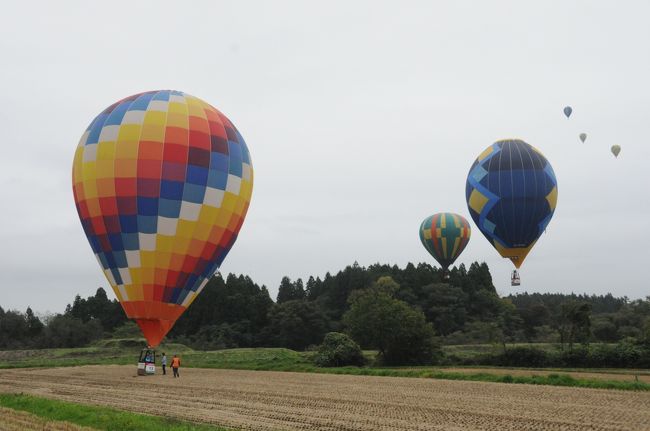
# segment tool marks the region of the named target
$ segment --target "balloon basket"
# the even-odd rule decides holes
[[[138,362],[137,371],[137,375],[140,376],[155,375],[155,361],[156,353],[154,349],[150,348],[142,349]]]

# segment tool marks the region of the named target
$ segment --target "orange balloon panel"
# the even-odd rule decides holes
[[[136,320],[151,346],[157,346],[179,317],[201,291],[211,276],[217,271],[236,239],[245,217],[252,195],[253,171],[249,152],[244,140],[233,124],[219,111],[200,99],[178,91],[163,90],[134,95],[111,105],[94,119],[81,138],[73,163],[73,193],[81,222],[94,253],[128,317]]]

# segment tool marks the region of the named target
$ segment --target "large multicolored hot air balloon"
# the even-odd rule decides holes
[[[511,259],[515,266],[519,268],[539,237],[545,230],[553,215],[556,206],[558,191],[556,177],[550,164],[540,151],[521,140],[501,140],[490,146],[480,154],[470,169],[466,184],[466,199],[471,216],[478,227],[488,240],[503,257]]]
[[[427,250],[436,260],[440,264],[445,272],[454,262],[463,251],[468,243],[471,235],[471,229],[467,220],[463,217],[457,214],[451,213],[438,213],[428,217],[421,223],[419,233],[420,239],[422,243]]]
[[[81,138],[73,162],[73,193],[80,219],[92,249],[126,314],[140,326],[150,346],[157,346],[179,317],[194,300],[223,261],[235,241],[248,209],[253,187],[253,171],[249,152],[244,140],[233,124],[219,111],[200,99],[178,91],[163,90],[143,93],[128,97],[108,107],[93,120]]]

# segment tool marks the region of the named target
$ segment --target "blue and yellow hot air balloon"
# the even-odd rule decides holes
[[[545,230],[552,217],[556,207],[558,192],[556,177],[550,163],[539,150],[521,140],[513,139],[498,141],[490,146],[478,156],[469,171],[466,184],[466,199],[471,216],[479,229],[502,257],[509,258],[518,269],[540,236]]]
[[[438,213],[428,217],[421,223],[419,231],[420,240],[429,253],[432,255],[441,266],[445,273],[450,264],[451,266],[465,248],[469,241],[471,233],[471,229],[467,220],[463,217],[457,214],[451,213]]]

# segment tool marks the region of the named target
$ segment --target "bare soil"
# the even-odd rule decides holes
[[[136,377],[135,366],[110,365],[44,369],[24,369],[0,370],[0,392],[21,392],[79,403],[109,406],[120,409],[250,430],[366,430],[370,431],[407,430],[611,430],[650,430],[650,392],[641,392],[427,379],[207,369],[182,369],[179,380],[168,376]]]

